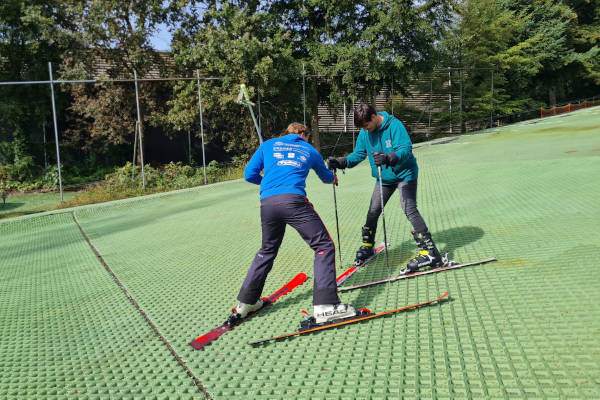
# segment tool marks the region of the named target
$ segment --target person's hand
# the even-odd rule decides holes
[[[347,161],[345,157],[341,157],[337,158],[333,157],[329,157],[327,160],[327,165],[328,169],[335,171],[337,169],[345,169],[347,166]]]
[[[379,167],[380,166],[385,165],[390,166],[394,166],[398,162],[398,158],[396,154],[393,152],[388,153],[376,152],[371,153],[373,154],[374,164]]]

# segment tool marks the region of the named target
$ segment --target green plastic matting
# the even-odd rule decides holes
[[[0,221],[0,399],[79,398],[183,399],[206,398],[193,376],[213,399],[600,399],[600,206],[600,107],[463,136],[455,140],[421,144],[414,150],[419,163],[419,207],[440,250],[461,263],[496,256],[499,261],[342,293],[342,301],[378,312],[428,300],[450,291],[450,301],[365,322],[254,347],[246,342],[297,330],[302,309],[312,310],[312,251],[290,227],[266,285],[264,296],[271,294],[299,272],[307,272],[310,280],[252,319],[229,332],[202,350],[192,350],[188,342],[225,322],[247,270],[261,243],[258,186],[238,181],[134,199]],[[342,258],[346,268],[353,261],[374,184],[368,165],[364,163],[340,175],[337,191]],[[396,274],[415,253],[409,226],[395,194],[385,209],[391,273]],[[337,243],[332,188],[310,175],[307,194]],[[177,359],[111,277],[79,231],[72,212],[107,265],[175,352]],[[347,280],[347,285],[388,277],[384,254]],[[376,241],[384,241],[381,220]]]

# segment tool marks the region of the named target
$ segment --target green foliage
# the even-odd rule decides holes
[[[144,171],[146,182],[145,191],[143,187],[141,168],[128,162],[124,167],[117,169],[113,172],[106,175],[105,181],[80,192],[72,199],[63,203],[60,207],[68,207],[139,196],[152,193],[161,192],[198,186],[204,184],[204,176],[202,167],[194,167],[180,163],[170,163],[160,168],[155,168],[149,165],[145,166]],[[241,178],[246,161],[244,158],[239,158],[231,165],[220,164],[214,160],[206,167],[207,184]]]

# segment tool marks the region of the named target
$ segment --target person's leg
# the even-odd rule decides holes
[[[424,233],[428,231],[427,225],[421,215],[417,208],[417,180],[406,182],[402,182],[398,184],[398,189],[402,208],[407,218],[413,227],[413,230],[419,232]]]
[[[277,254],[285,233],[285,224],[278,201],[273,197],[279,197],[278,195],[265,198],[261,203],[262,246],[255,256],[250,268],[243,283],[237,298],[241,302],[247,304],[255,304],[259,299],[262,293],[266,278],[272,267],[275,258]]]
[[[305,198],[298,196],[291,201],[292,207],[289,208],[289,214],[287,215],[286,222],[295,229],[315,253],[314,260],[314,281],[313,304],[338,304],[340,301],[337,292],[335,262],[335,245],[321,219],[314,209],[311,203]]]
[[[407,218],[413,227],[412,233],[419,252],[414,258],[409,261],[405,269],[400,272],[407,273],[413,272],[422,267],[429,266],[437,266],[442,262],[442,258],[435,244],[432,239],[425,222],[417,208],[417,180],[412,181],[403,182],[398,185],[399,192],[402,208]]]
[[[356,254],[356,258],[355,263],[361,263],[363,262],[374,254],[374,241],[378,219],[382,212],[381,199],[381,194],[379,191],[379,185],[376,184],[373,191],[365,224],[362,228],[362,244]],[[384,205],[386,204],[396,188],[395,186],[384,186],[382,188]]]

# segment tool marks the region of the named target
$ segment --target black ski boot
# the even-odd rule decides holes
[[[408,262],[406,268],[400,272],[403,274],[408,274],[416,271],[422,267],[430,266],[434,268],[440,266],[443,262],[442,257],[435,245],[429,232],[424,233],[420,233],[413,231],[413,235],[419,251],[419,254]]]
[[[355,266],[364,264],[366,260],[374,255],[374,240],[375,232],[365,225],[362,229],[362,238],[363,242],[360,248],[358,249],[354,263]]]

